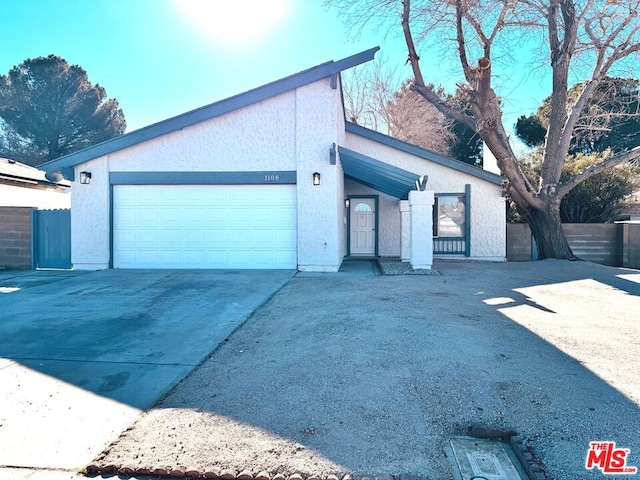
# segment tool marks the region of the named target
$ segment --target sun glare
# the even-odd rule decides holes
[[[200,29],[217,41],[223,43],[233,42],[238,43],[245,43],[253,41],[274,28],[287,13],[290,0],[245,0],[241,2],[234,2],[226,0],[175,0],[178,9]]]

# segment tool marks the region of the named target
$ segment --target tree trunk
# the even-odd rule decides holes
[[[525,217],[530,228],[538,249],[538,259],[544,259],[550,258],[575,260],[577,258],[573,254],[563,231],[562,226],[559,209],[559,202],[545,202],[544,208],[540,209],[532,208],[526,213]]]

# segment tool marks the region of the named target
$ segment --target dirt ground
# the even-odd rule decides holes
[[[630,449],[627,466],[640,465],[640,272],[580,262],[546,260],[526,263],[441,262],[434,266],[442,275],[349,277],[330,275],[298,275],[247,320],[212,355],[130,428],[93,465],[101,468],[126,465],[138,471],[177,467],[202,473],[228,468],[234,471],[313,474],[411,475],[427,479],[455,478],[445,451],[449,437],[468,433],[469,426],[517,430],[551,480],[602,479],[600,470],[585,470],[585,458],[591,441],[615,441],[618,447]]]

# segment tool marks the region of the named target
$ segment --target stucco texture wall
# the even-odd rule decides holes
[[[469,174],[435,163],[349,132],[345,139],[345,147],[371,157],[417,174],[428,176],[427,189],[436,193],[464,193],[466,184],[471,184],[471,258],[503,261],[506,256],[506,210],[499,186]],[[381,225],[379,242],[388,246],[393,255],[400,255],[399,239],[393,237],[399,230],[399,226],[393,233],[384,231]],[[391,216],[389,221],[395,222],[395,217]],[[396,208],[399,218],[399,204]],[[381,210],[381,224],[383,219]],[[389,234],[391,238],[384,238]],[[384,254],[381,247],[380,254]]]
[[[298,205],[298,261],[300,270],[315,271],[337,271],[342,261],[345,247],[343,239],[344,197],[343,174],[339,165],[330,165],[330,150],[333,144],[339,142],[340,128],[338,111],[341,107],[340,89],[331,89],[329,78],[296,89],[296,142]],[[312,185],[312,176],[315,171],[321,174],[321,184],[317,186]]]
[[[74,269],[87,270],[105,269],[109,267],[110,253],[110,191],[108,169],[108,160],[105,156],[93,161],[76,166],[76,181],[72,182],[71,193],[71,220],[72,264]],[[79,171],[91,171],[92,177],[90,184],[79,184]]]
[[[295,156],[296,150],[295,134],[296,130],[296,92],[289,92],[281,95],[165,135],[114,153],[109,155],[109,170],[122,172],[139,171],[245,171],[296,170]]]
[[[332,145],[339,142],[344,134],[344,125],[340,124],[341,112],[340,90],[331,88],[329,78],[322,80],[252,105],[104,156],[76,167],[76,178],[82,170],[92,171],[91,185],[84,185],[74,182],[72,188],[72,261],[75,268],[86,269],[108,268],[110,257],[110,212],[111,208],[109,172],[172,172],[297,171],[298,209],[298,263],[301,269],[337,272],[344,254],[343,198],[344,193],[342,172],[338,165],[330,165],[329,154]],[[312,186],[312,173],[321,172],[321,186]]]

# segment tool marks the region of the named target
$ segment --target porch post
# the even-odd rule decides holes
[[[411,223],[410,218],[409,200],[401,200],[400,203],[401,225],[401,260],[406,262],[410,261],[411,249],[410,251],[411,246],[410,227]]]
[[[409,193],[410,221],[410,262],[413,269],[431,269],[433,261],[433,225],[432,210],[434,202],[434,191],[412,191]]]

